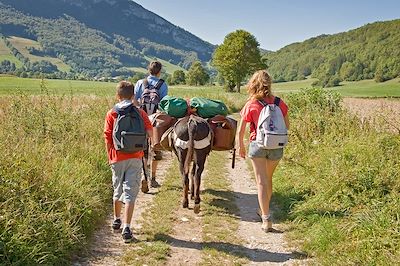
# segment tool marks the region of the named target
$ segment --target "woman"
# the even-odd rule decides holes
[[[257,185],[258,193],[258,199],[261,212],[262,222],[262,229],[267,232],[272,231],[272,222],[270,216],[270,202],[272,194],[272,178],[274,171],[283,155],[283,148],[275,149],[265,149],[260,147],[255,141],[257,133],[258,119],[263,106],[259,101],[263,101],[268,104],[273,104],[275,98],[271,91],[271,77],[266,70],[260,70],[255,72],[249,81],[247,87],[249,98],[245,105],[241,111],[241,120],[239,132],[239,155],[245,159],[246,149],[244,143],[244,136],[247,124],[250,123],[250,142],[248,155],[251,159]],[[279,106],[283,114],[286,127],[289,128],[288,111],[287,105],[281,99]]]

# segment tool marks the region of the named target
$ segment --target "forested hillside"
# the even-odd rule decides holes
[[[374,79],[379,82],[394,78],[400,75],[400,20],[392,20],[394,21],[379,22],[368,24],[362,27],[342,33],[331,35],[323,35],[309,39],[303,42],[291,44],[281,49],[274,53],[269,53],[264,56],[268,63],[269,69],[271,73],[276,81],[288,81],[305,79],[308,76],[318,78],[320,85],[327,86],[337,85],[341,80],[354,81],[366,79]]]
[[[200,60],[204,62],[209,60],[215,47],[181,28],[174,25],[130,0],[84,0],[38,0],[34,1],[24,0],[15,1],[9,0],[0,0],[0,33],[4,36],[4,40],[10,36],[24,37],[39,42],[43,49],[31,49],[30,53],[56,57],[72,67],[72,71],[90,76],[102,74],[111,75],[130,73],[129,67],[145,67],[148,62],[146,58],[156,57],[187,69],[193,61]]]

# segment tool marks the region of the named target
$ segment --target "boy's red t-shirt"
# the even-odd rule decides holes
[[[248,101],[242,109],[240,113],[241,116],[245,122],[249,122],[250,124],[250,141],[255,140],[257,134],[256,129],[258,125],[258,122],[259,116],[263,107],[259,101],[255,99],[253,99]],[[288,111],[288,106],[284,103],[282,99],[281,98],[279,106],[282,112],[284,117],[287,115]],[[264,98],[264,101],[268,104],[273,104],[274,102],[275,97],[273,95],[272,97],[268,97]]]
[[[117,113],[112,109],[107,113],[105,120],[104,131],[104,135],[106,144],[111,144],[111,148],[108,152],[108,158],[110,164],[121,161],[133,158],[141,158],[145,155],[143,151],[132,153],[125,153],[115,150],[112,137],[113,128],[117,117]],[[153,128],[151,123],[148,117],[147,113],[140,109],[138,109],[144,121],[145,130],[149,130]]]

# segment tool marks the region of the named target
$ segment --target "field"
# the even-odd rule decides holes
[[[105,112],[114,104],[114,83],[50,80],[41,85],[40,80],[15,78],[2,76],[0,80],[0,144],[2,148],[0,159],[0,265],[71,264],[71,255],[79,253],[86,247],[98,225],[110,211],[110,174],[101,137]],[[290,107],[291,125],[290,143],[274,180],[274,222],[285,224],[291,244],[298,247],[316,264],[329,265],[350,264],[395,265],[400,263],[399,200],[400,139],[398,135],[376,129],[375,125],[384,122],[376,120],[362,120],[343,109],[340,95],[329,90],[311,89],[288,93],[293,83],[278,89]],[[154,199],[155,205],[149,209],[147,219],[142,228],[141,242],[122,257],[124,264],[129,265],[136,260],[138,265],[149,264],[163,265],[171,258],[185,259],[187,252],[175,258],[177,246],[196,247],[200,261],[204,264],[214,264],[223,261],[227,264],[240,264],[256,260],[263,261],[276,259],[269,249],[254,251],[246,246],[245,234],[239,234],[238,230],[244,219],[235,200],[245,196],[254,203],[256,199],[248,194],[239,193],[240,185],[233,191],[234,181],[243,176],[250,178],[251,174],[244,169],[226,174],[228,156],[216,153],[211,156],[206,170],[203,197],[205,212],[199,217],[191,217],[190,225],[199,227],[200,238],[183,243],[177,235],[177,224],[183,226],[179,215],[180,181],[175,179],[176,169],[167,170],[166,182]],[[184,97],[200,96],[223,100],[232,112],[240,110],[247,98],[245,93],[224,93],[222,87],[171,87],[171,94]],[[258,224],[251,222],[258,233]]]
[[[21,78],[8,76],[4,76],[0,75],[0,95],[19,94],[26,94],[30,95],[35,94],[44,94],[47,92],[60,95],[65,94],[71,94],[77,95],[81,94],[90,95],[113,95],[115,91],[114,90],[116,83],[99,82],[90,81],[60,80],[49,79],[45,80],[46,88],[45,92],[41,87],[41,79]]]
[[[373,98],[380,97],[400,97],[400,78],[395,79],[391,80],[381,83],[377,83],[373,80],[366,80],[354,82],[342,82],[339,87],[327,88],[328,89],[339,93],[345,97],[369,97]],[[289,82],[279,83],[274,84],[273,87],[279,92],[295,92],[302,88],[312,88],[311,84],[316,80],[314,79],[305,79],[307,80]]]
[[[51,57],[45,56],[47,57],[38,56],[30,54],[28,50],[27,51],[27,47],[33,47],[39,50],[41,49],[41,45],[36,41],[24,38],[12,36],[13,37],[8,38],[8,39],[11,43],[23,56],[28,58],[30,61],[35,62],[39,61],[44,60],[48,61],[57,66],[57,68],[61,71],[67,72],[70,70],[70,66],[66,64],[61,60],[57,58]]]
[[[400,79],[395,79],[382,83],[377,83],[372,80],[368,80],[356,82],[345,82],[340,87],[328,88],[328,89],[339,93],[344,97],[376,98],[383,97],[400,97]],[[46,86],[52,93],[59,94],[82,94],[105,95],[110,95],[114,93],[115,83],[84,81],[52,80],[46,80]],[[14,92],[19,93],[23,91],[29,94],[43,94],[40,88],[41,79],[26,79],[0,75],[0,95],[6,95]],[[273,84],[273,91],[278,94],[297,92],[301,89],[307,88],[311,88],[312,79],[308,80],[280,83]],[[184,86],[172,86],[171,91],[173,95],[191,97],[196,87]],[[220,97],[226,95],[221,86],[206,86],[201,88],[203,95],[210,95]],[[245,88],[241,87],[241,94],[232,94],[233,99],[235,97],[246,98]]]
[[[9,48],[7,47],[2,39],[0,39],[0,62],[6,60],[7,60],[15,64],[17,68],[22,66],[22,63],[16,58],[15,57],[11,52]]]

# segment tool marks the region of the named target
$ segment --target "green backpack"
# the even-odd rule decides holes
[[[173,117],[178,118],[184,117],[187,113],[188,109],[187,101],[183,98],[179,98],[166,95],[168,96],[163,97],[159,104],[159,110]]]
[[[225,116],[228,114],[228,110],[226,106],[223,102],[216,100],[212,100],[204,98],[199,97],[195,97],[191,99],[190,104],[191,108],[194,108],[199,116],[203,118],[209,118],[213,117],[217,115],[221,115]]]

